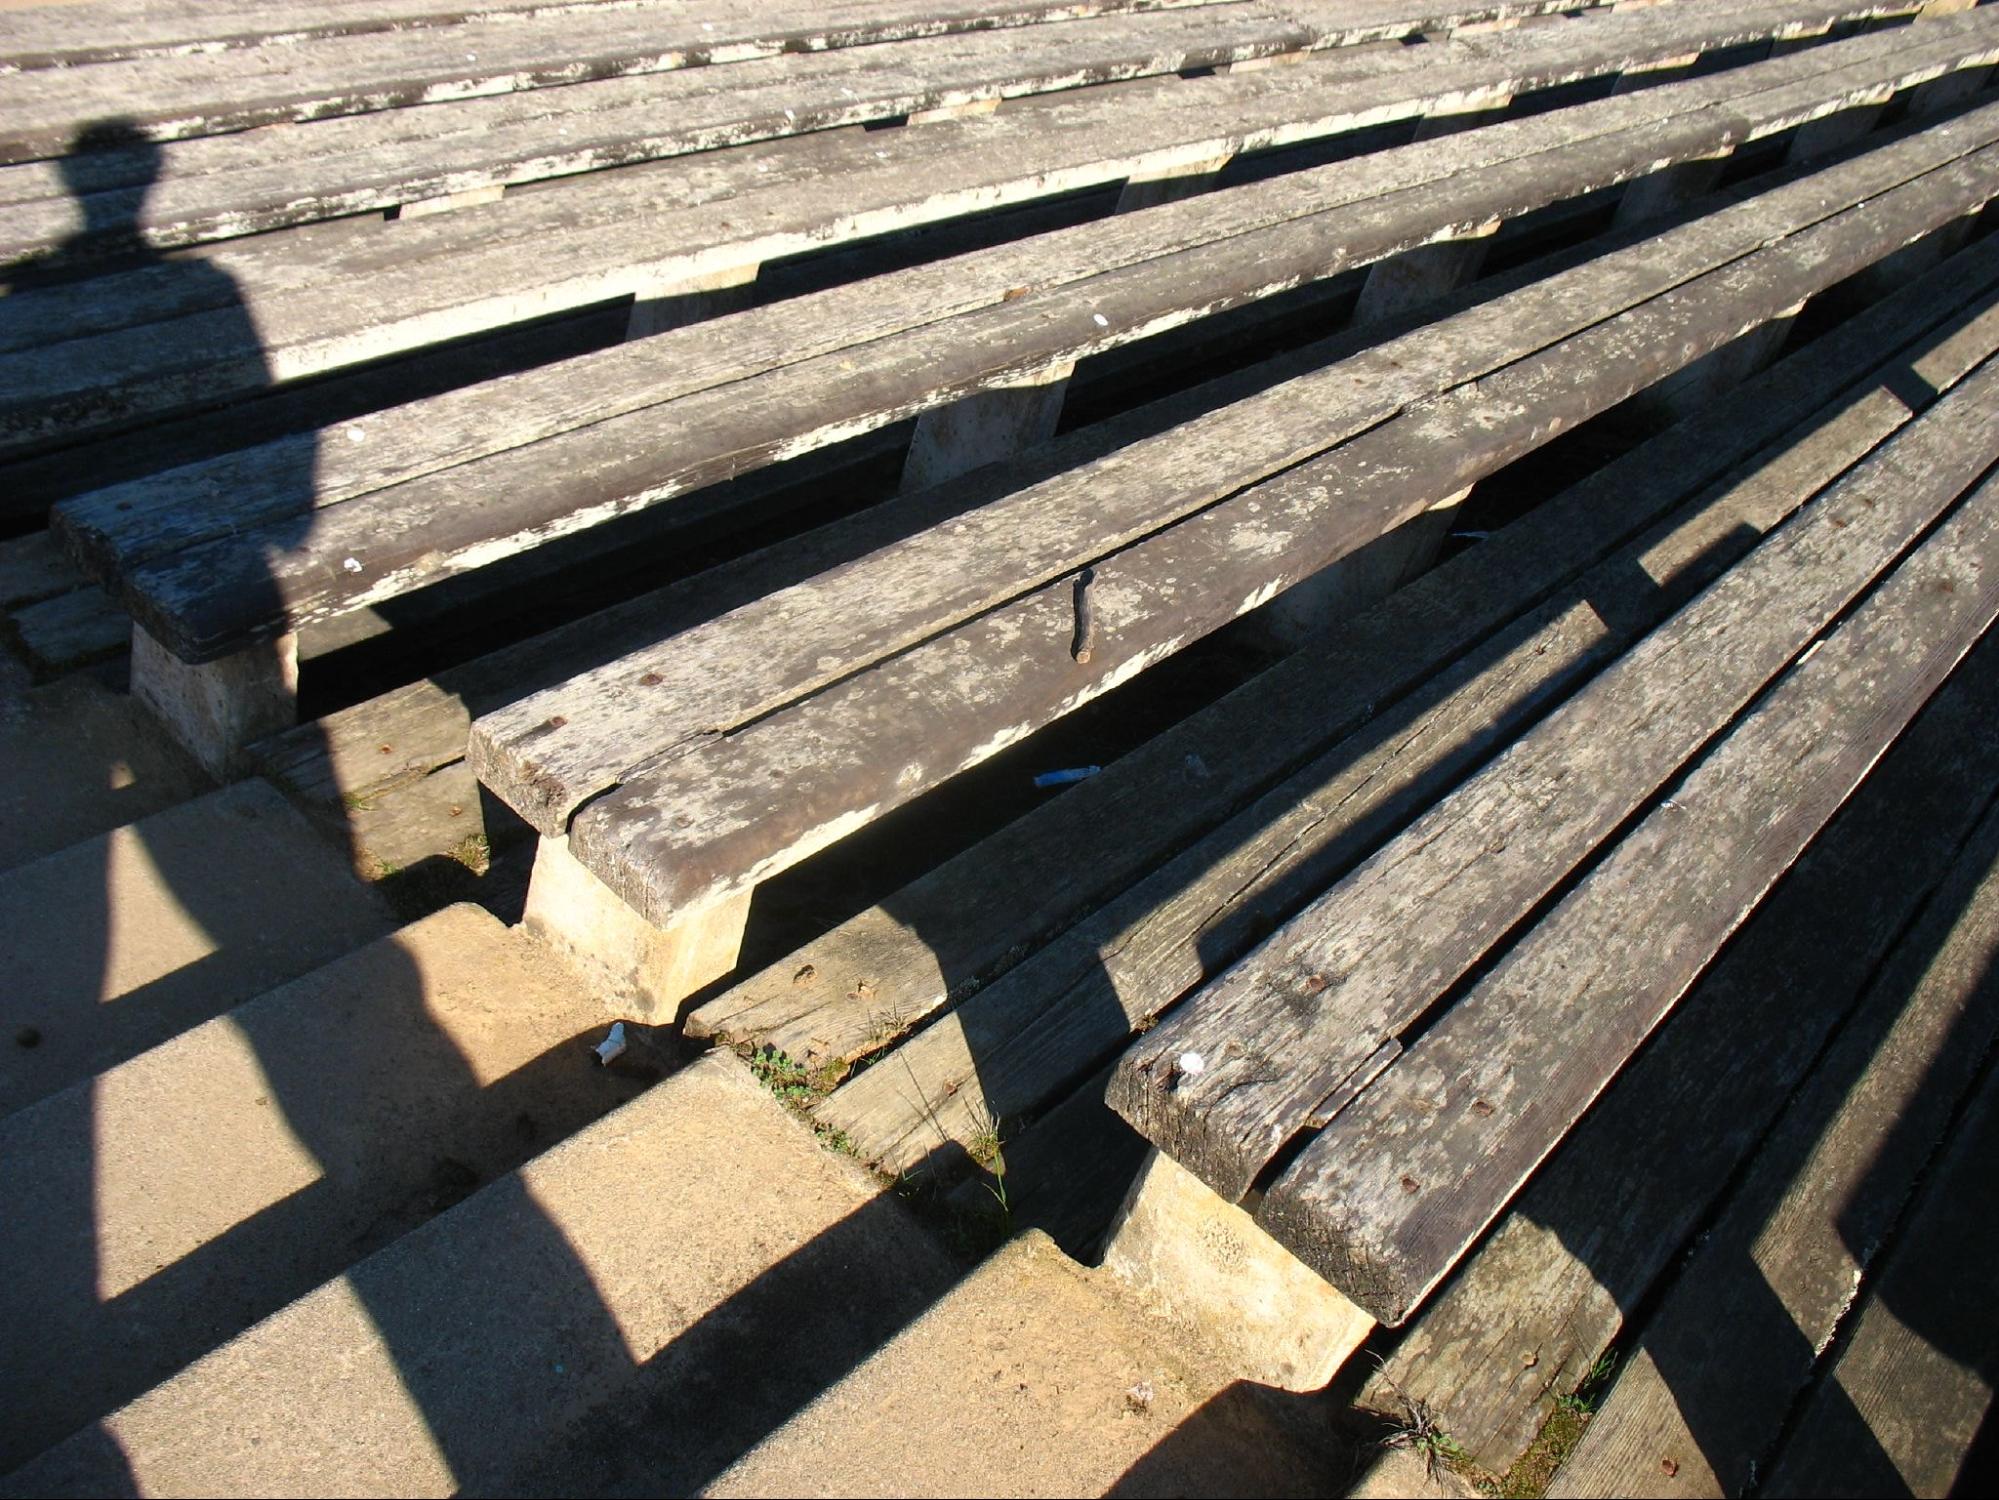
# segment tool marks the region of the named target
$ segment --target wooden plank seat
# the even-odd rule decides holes
[[[1361,166],[1318,169],[863,282],[345,424],[332,442],[309,434],[87,495],[58,506],[53,521],[75,555],[120,591],[146,635],[135,682],[220,770],[245,740],[282,726],[294,646],[257,646],[754,467],[996,387],[1033,385],[1044,423],[1059,406],[1059,381],[1073,360],[1287,287],[1810,120],[1827,109],[1994,55],[1999,27],[1910,53],[1866,38],[1700,80],[1378,154]],[[993,455],[984,437],[966,455],[927,445],[921,478],[936,479]],[[1280,466],[1310,452],[1285,439],[1263,461]],[[198,688],[176,663],[222,662]],[[194,723],[171,705],[193,691],[205,700]],[[287,476],[310,474],[311,496]]]
[[[474,763],[483,780],[542,832],[548,861],[573,861],[656,930],[742,908],[755,884],[1411,520],[1480,476],[1989,198],[1988,167],[1976,154],[1911,180],[1897,153],[1936,148],[1949,133],[1978,130],[1976,113],[1524,288],[1113,456],[484,717],[474,725]],[[1322,456],[1269,479],[1256,467],[1215,474],[1221,453],[1241,454],[1263,432],[1326,445]],[[1153,511],[1147,525],[1100,531],[1127,492],[1158,506],[1192,474],[1217,492],[1191,514]],[[1088,663],[1075,661],[1077,572],[1085,568],[1097,639]],[[1009,599],[993,576],[996,535],[1023,571]],[[969,545],[985,553],[984,576],[963,576],[941,562]],[[1812,226],[1776,234],[1788,203],[1816,202]],[[1861,202],[1820,217],[1868,172],[1886,173]],[[1183,457],[1210,433],[1231,439],[1193,466]],[[1715,267],[1714,247],[1751,225],[1756,231]],[[1085,497],[1092,519],[1063,513]]]
[[[782,1054],[826,1081],[947,1005],[952,1011],[831,1093],[815,1113],[884,1171],[916,1172],[964,1150],[993,1119],[1019,1124],[1046,1113],[1131,1035],[1244,954],[1583,675],[1608,662],[1999,349],[1999,245],[1988,239],[1742,387],[1450,560],[1048,806],[689,1014],[689,1031]],[[819,979],[803,989],[790,980],[808,967]]]
[[[1999,363],[1988,362],[1860,464],[1699,597],[1638,642],[1377,851],[1244,962],[1201,991],[1129,1050],[1112,1079],[1110,1101],[1134,1126],[1231,1202],[1259,1188],[1258,1222],[1373,1316],[1400,1323],[1441,1279],[1619,1070],[1999,614],[1999,584],[1990,578],[1999,490],[1983,476],[1999,453]]]
[[[245,239],[201,252],[196,275],[181,261],[156,261],[79,282],[23,289],[0,308],[0,456],[26,453],[165,415],[224,404],[263,389],[536,317],[634,295],[647,299],[753,275],[762,262],[840,242],[1088,188],[1214,167],[1238,151],[1303,141],[1590,77],[1873,10],[1859,0],[1811,0],[1804,6],[1732,0],[1723,6],[1673,7],[1359,58],[1336,54],[1260,73],[1194,80],[1164,79],[1023,102],[1018,110],[896,134],[827,131],[549,184],[541,192],[356,237],[351,226],[323,225]],[[274,173],[277,193],[296,198],[297,153],[283,152]],[[16,252],[36,254],[61,227],[50,223]],[[490,152],[495,132],[469,130],[478,152]],[[244,315],[255,325],[257,348],[244,349]],[[508,160],[534,155],[527,143],[506,146]],[[388,153],[411,162],[421,147]]]
[[[904,1],[886,6],[838,5],[806,17],[730,5],[559,7],[551,12],[319,37],[288,34],[285,44],[157,54],[126,61],[99,61],[87,70],[8,34],[47,28],[13,17],[0,22],[0,52],[45,65],[15,76],[9,126],[0,137],[0,162],[62,155],[77,131],[108,115],[128,116],[155,140],[226,134],[269,123],[303,121],[593,81],[999,30],[1024,32],[1008,40],[1030,54],[1043,37],[1143,9],[1158,34],[1233,37],[1208,64],[1403,36],[1465,24],[1583,7],[1603,0],[1521,0],[1485,5],[1392,0],[1329,4],[1322,0],[1294,0],[1284,9],[1249,0],[1184,0],[1168,7],[1116,4],[913,5]]]

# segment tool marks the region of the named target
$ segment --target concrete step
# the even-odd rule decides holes
[[[451,907],[0,1121],[0,1265],[0,1325],[36,1335],[0,1341],[0,1472],[10,1468],[134,1397],[349,1266],[637,1093],[642,1077],[599,1067],[587,1049],[606,1029],[601,1007],[540,946],[473,905]]]
[[[897,1338],[715,1481],[710,1495],[1273,1495],[1342,1493],[1358,1472],[1355,1449],[1333,1432],[1324,1403],[1234,1378],[1232,1367],[1145,1307],[1115,1275],[1071,1262],[1044,1234],[1020,1235]]]
[[[376,896],[353,877],[345,862],[272,787],[255,780],[216,791],[0,873],[0,1116],[57,1092],[382,935],[395,924]]]
[[[731,1054],[712,1053],[400,1239],[1,1481],[5,1494],[441,1494],[496,1491],[570,1492],[600,1489],[593,1463],[641,1464],[655,1493],[695,1490],[944,1293],[959,1273],[930,1235],[853,1163],[823,1150]],[[626,1446],[607,1456],[597,1436],[604,1412]]]
[[[174,746],[136,701],[89,674],[77,674],[14,694],[0,694],[0,870],[6,870],[133,822],[213,789],[214,783]]]

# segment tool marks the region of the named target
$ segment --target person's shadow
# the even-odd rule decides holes
[[[225,870],[198,825],[169,834],[158,818],[115,835],[95,870],[70,859],[65,889],[36,895],[60,906],[61,935],[33,959],[33,992],[4,1000],[27,1035],[0,1074],[0,1131],[17,1144],[17,1159],[2,1162],[0,1317],[0,1398],[10,1415],[0,1434],[0,1474],[80,1431],[320,1284],[346,1274],[429,1423],[438,1450],[458,1475],[477,1473],[492,1414],[468,1410],[451,1371],[428,1366],[436,1339],[403,1289],[349,1267],[617,1102],[568,1082],[568,1070],[588,1068],[580,1048],[558,1046],[502,1077],[484,1080],[429,1010],[430,988],[409,951],[377,943],[335,1011],[286,1020],[285,1007],[258,1000],[270,980],[217,982],[229,953],[285,945],[284,923],[314,898],[297,872],[283,867]],[[99,1199],[153,1153],[143,1120],[103,1081],[107,1071],[222,1015],[266,1087],[263,1097],[233,1101],[274,1110],[319,1174],[303,1187],[273,1186],[261,1207],[192,1243],[144,1204]],[[161,150],[128,120],[104,120],[81,132],[58,169],[83,223],[49,254],[5,273],[6,302],[87,308],[94,293],[198,312],[151,325],[162,339],[198,327],[188,356],[247,365],[272,378],[252,312],[228,271],[198,253],[164,254],[143,244],[142,207],[163,166]],[[528,1200],[514,1219],[519,1264],[536,1267],[533,1293],[582,1342],[622,1352],[622,1334],[559,1227]],[[114,909],[138,855],[211,952],[132,983],[130,913]],[[310,431],[262,444],[258,481],[267,513],[291,519],[281,544],[294,546],[310,531],[316,490],[318,435]],[[445,1137],[380,1122],[418,1120],[442,1098],[525,1122],[534,1108],[539,1125],[508,1149],[464,1150]],[[173,1161],[137,1197],[241,1198],[228,1138]],[[105,1492],[135,1493],[140,1480],[109,1429],[97,1427],[95,1473]],[[295,950],[279,974],[309,975],[342,952]],[[227,1121],[220,1094],[192,1079],[191,1107]],[[130,1227],[151,1217],[158,1241],[136,1266]],[[383,1157],[418,1179],[383,1201]],[[107,444],[145,444],[144,430],[75,448],[79,467]],[[252,785],[221,794],[269,810],[277,798]],[[248,568],[241,587],[276,589],[265,573]],[[542,1108],[558,1095],[570,1114],[550,1120]]]

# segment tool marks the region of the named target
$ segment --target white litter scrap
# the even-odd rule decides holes
[[[604,1040],[592,1049],[600,1065],[607,1065],[623,1054],[627,1048],[626,1025],[620,1021],[613,1024]]]

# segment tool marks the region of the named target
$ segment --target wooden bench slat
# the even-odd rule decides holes
[[[611,13],[642,19],[703,55],[819,50],[991,27],[1010,27],[1091,15],[1215,3],[1211,0],[849,0],[829,0],[805,16],[778,17],[732,0],[487,0],[316,0],[310,4],[232,5],[200,0],[99,0],[88,9],[86,26],[35,8],[0,15],[0,70],[83,65],[143,57],[286,45],[388,32],[448,28],[469,40],[490,35],[495,25],[594,27]],[[1378,8],[1397,0],[1368,0]]]
[[[1068,583],[1045,587],[812,698],[638,772],[571,821],[570,851],[624,899],[655,923],[736,894],[1139,671],[1145,666],[1421,513],[1429,504],[1658,379],[1766,316],[1867,263],[1908,226],[1932,219],[1917,195],[1887,194],[1821,233],[1800,236],[1795,259],[1775,250],[1666,297],[1450,397],[1426,404],[1332,453],[1096,564],[1092,594],[1101,642],[1086,672],[1068,658],[1074,615]],[[1946,167],[1936,183],[1954,218],[1965,202]],[[1906,214],[1892,231],[1877,213]]]
[[[1776,1498],[1840,1492],[1949,1494],[1972,1472],[1965,1462],[1993,1408],[1993,1353],[1999,1342],[1986,1253],[1999,1222],[1999,1178],[1991,1169],[1999,1150],[1999,1089],[1989,1071],[1954,1138],[1934,1168],[1899,1240],[1852,1317],[1853,1334],[1811,1396],[1760,1490]],[[1990,950],[1990,896],[1981,892],[1986,946]]]
[[[1266,12],[1223,7],[1169,17],[1124,17],[1038,29],[1028,35],[972,33],[878,49],[771,59],[722,71],[646,76],[166,144],[154,151],[0,168],[0,201],[11,205],[0,258],[14,261],[61,245],[72,255],[88,209],[108,233],[165,248],[402,204],[905,114],[1228,61],[1265,49],[1323,50],[1347,39],[1325,31],[1345,19],[1336,13],[1299,24]],[[1336,60],[1358,72],[1409,72],[1420,60],[1392,46],[1372,58],[1342,49]],[[79,181],[95,192],[120,192],[99,210],[76,200]],[[158,185],[136,206],[130,190],[158,177]],[[1706,16],[1693,44],[1721,34]],[[1499,47],[1496,40],[1476,43],[1473,53]]]
[[[978,1121],[1029,1115],[1131,1033],[1248,950],[1269,924],[1289,916],[1526,724],[1718,575],[1905,415],[1895,398],[1879,391],[1830,440],[1783,452],[1715,494],[1692,501],[1680,513],[1418,687],[1411,695],[1051,945],[897,1050],[893,1067],[866,1070],[816,1107],[819,1120],[847,1134],[864,1158],[891,1172],[916,1169],[943,1138],[975,1140]],[[1999,332],[1999,312],[1989,312],[1925,364],[1935,374],[1989,356]],[[1456,593],[1438,591],[1423,600],[1434,613],[1456,609]],[[1607,485],[1591,481],[1586,495],[1608,505]],[[1421,619],[1411,624],[1410,645],[1422,644]],[[1538,538],[1534,527],[1510,551]]]
[[[1382,1322],[1399,1323],[1464,1253],[1832,814],[1999,612],[1999,578],[1981,566],[1999,540],[1999,485],[1986,485],[1779,685],[1568,898],[1309,1144],[1266,1196],[1258,1221]],[[1936,477],[1946,490],[1963,480],[1953,465]],[[1912,488],[1932,478],[1917,468],[1904,473]]]
[[[794,61],[809,79],[827,61],[837,76],[864,77],[868,65],[893,66],[876,48],[842,48],[814,57],[812,48],[786,48],[783,32],[819,30],[788,16],[758,24],[756,14],[738,10],[731,23],[622,7],[548,17],[321,39],[286,46],[22,72],[9,76],[9,106],[0,122],[0,163],[55,158],[69,151],[77,133],[100,119],[123,118],[160,141],[229,133],[280,122],[299,122],[638,75],[653,77],[671,96],[727,89],[742,68],[787,74]],[[1235,0],[1147,14],[1064,20],[1000,34],[958,30],[901,41],[885,35],[881,47],[952,53],[965,44],[1004,72],[1001,49],[1009,44],[1030,58],[1052,38],[1076,31],[1129,39],[1153,31],[1170,51],[1173,37],[1205,38],[1221,48],[1212,59],[1154,67],[1154,72],[1310,47],[1317,41],[1309,29],[1261,0]],[[735,65],[714,70],[700,65],[712,61]]]
[[[1825,1059],[1794,1095],[1729,1202],[1622,1360],[1617,1382],[1550,1487],[1555,1496],[1622,1495],[1630,1490],[1630,1475],[1655,1468],[1662,1454],[1676,1458],[1678,1482],[1699,1493],[1741,1493],[1768,1453],[1862,1284],[1999,1033],[1999,984],[1988,978],[1999,955],[1999,814],[1989,814],[1914,931],[1900,944],[1860,1009],[1841,1028]],[[1989,746],[1995,739],[1989,721],[1972,732]],[[1850,1470],[1835,1489],[1854,1493]],[[1969,1429],[1958,1434],[1957,1453],[1970,1443]]]
[[[1712,407],[1621,459],[1322,638],[1064,794],[831,932],[689,1013],[688,1034],[774,1048],[819,1073],[879,1048],[885,1015],[911,1028],[938,1008],[984,987],[1013,959],[1136,881],[1169,880],[1155,871],[1190,842],[1458,656],[1654,522],[1674,504],[1803,422],[1859,378],[1869,377],[1811,448],[1822,472],[1783,460],[1755,465],[1756,481],[1808,494],[1901,424],[1910,409],[1874,372],[1884,348],[1913,335],[1920,351],[1896,356],[1895,391],[1945,390],[1991,350],[1983,319],[1931,328],[1999,281],[1999,241],[1986,241],[1750,382],[1726,410]],[[791,981],[807,965],[824,982],[806,988]],[[1904,358],[1923,385],[1898,378]],[[1232,847],[1241,836],[1217,832],[1211,842]],[[1077,931],[1065,949],[1095,936]]]
[[[1584,44],[1564,30],[1447,45],[1462,64],[1397,62],[1398,71],[1355,83],[1342,60],[1225,78],[1127,85],[1116,97],[1044,100],[1031,109],[886,136],[831,133],[694,158],[677,166],[557,184],[527,200],[402,224],[394,236],[320,235],[309,253],[276,236],[210,252],[202,258],[234,281],[191,286],[172,266],[147,266],[81,287],[35,289],[0,304],[0,345],[15,352],[0,368],[0,447],[18,449],[229,396],[531,316],[645,291],[851,238],[1114,181],[1183,159],[1314,137],[1414,115],[1469,90],[1518,90],[1609,73],[1628,62],[1685,49],[1689,36],[1730,37],[1744,13],[1691,8],[1677,31],[1638,16],[1602,23],[1611,40]],[[242,313],[213,299],[238,300],[254,320],[260,363],[204,368],[243,349]],[[1778,11],[1766,6],[1757,32],[1776,27]]]
[[[1402,195],[1336,222],[1282,225],[1000,305],[872,345],[841,350],[429,479],[372,494],[313,514],[309,530],[281,559],[267,565],[231,537],[127,570],[128,597],[149,630],[190,657],[229,650],[279,618],[299,625],[392,597],[420,584],[732,476],[946,404],[952,399],[1277,292],[1349,264],[1424,242],[1439,217],[1467,198],[1513,207],[1576,184],[1539,174],[1531,162],[1460,176],[1458,189]],[[911,548],[903,570],[962,582],[906,595],[888,582],[877,587],[883,600],[907,598],[912,618],[884,608],[874,634],[853,636],[839,650],[883,654],[1076,563],[1078,545],[1103,548],[1136,534],[1106,497],[1074,496],[1082,515],[1050,524],[1044,544],[1031,547],[1023,535],[1003,571],[983,565],[994,555],[991,536],[971,534],[1006,523],[999,513],[939,530]],[[1585,183],[1627,179],[1661,152],[1695,149],[1729,123],[1672,123],[1576,163]],[[1129,497],[1146,508],[1131,525],[1148,527],[1175,518],[1147,487]],[[261,591],[218,587],[232,561],[275,585]],[[671,688],[645,695],[649,719],[676,696]],[[277,521],[267,532],[273,540],[307,531],[299,521]],[[799,642],[812,618],[800,618],[783,632]],[[1477,223],[1488,208],[1476,205],[1455,222]],[[592,482],[564,486],[560,476],[588,476]],[[778,684],[786,697],[798,693],[797,682]],[[1288,444],[1281,463],[1303,455]]]
[[[1195,997],[1132,1048],[1118,1070],[1112,1103],[1132,1124],[1227,1198],[1239,1199],[1271,1159],[1360,1065],[1407,1027],[1743,706],[1999,453],[1999,416],[1991,407],[1999,366],[1973,377],[1688,608],[1651,635],[1446,801],[1421,818],[1247,962]],[[1623,754],[1602,776],[1577,774],[1574,757],[1590,744],[1619,744]],[[1449,921],[1409,925],[1407,912],[1433,906],[1447,889]],[[1207,1061],[1199,1076],[1180,1076],[1174,1060],[1191,1051]]]
[[[1680,1257],[1832,1036],[1860,1000],[1881,962],[1956,862],[1983,875],[1991,860],[1989,844],[1965,843],[1999,780],[1999,639],[1989,633],[1650,1043],[1539,1172],[1481,1247],[1414,1321],[1360,1400],[1386,1412],[1420,1401],[1485,1470],[1504,1473],[1532,1445],[1547,1415],[1549,1399],[1573,1392]]]
[[[1667,316],[1664,307],[1735,330],[1733,309],[1712,300],[1736,273],[1703,283],[1698,279],[1785,232],[1807,234],[1821,220],[1833,242],[1891,223],[1874,204],[1835,220],[1836,204],[1881,191],[1951,148],[1933,136],[1921,137],[1730,207],[1689,226],[1563,273],[1440,325],[1423,329],[1129,449],[1043,487],[1056,493],[1079,486],[1092,498],[1105,494],[1106,475],[1129,474],[1156,516],[1174,489],[1192,488],[1183,514],[1260,476],[1287,467],[1403,409],[1601,324],[1591,348],[1620,338],[1616,314],[1680,288],[1672,299],[1634,312],[1633,332]],[[546,832],[559,832],[579,803],[702,732],[733,728],[770,701],[761,689],[753,691],[740,718],[715,697],[716,683],[676,722],[640,678],[666,672],[704,636],[624,659],[592,676],[578,690],[544,693],[481,721],[474,738],[478,764],[498,791]],[[1073,567],[1104,557],[1116,543],[1095,547],[1078,537]],[[823,669],[826,678],[867,662],[861,655]],[[1501,375],[1502,388],[1528,389],[1518,368]],[[803,646],[808,653],[837,650],[835,641],[812,639]],[[1893,190],[1916,201],[1943,185]],[[1269,456],[1257,462],[1249,439],[1258,432]],[[1605,353],[1619,363],[1634,357],[1628,348]],[[1030,493],[1017,507],[1028,515],[1039,496]],[[1587,384],[1587,372],[1575,367],[1568,378]],[[810,655],[801,666],[822,670]]]
[[[1842,101],[1919,78],[1935,66],[1999,54],[1999,25],[1980,51],[1884,48],[1885,38],[1863,38],[1865,54],[1822,73],[1810,71],[1814,60],[1844,56],[1844,46],[1822,48],[1678,90],[1653,90],[1367,157],[1359,162],[1230,191],[1225,199],[1051,233],[979,254],[838,288],[734,316],[723,339],[704,329],[684,329],[558,366],[379,413],[340,429],[344,442],[306,434],[70,500],[53,517],[68,546],[104,578],[212,535],[231,533],[298,509],[303,499],[271,479],[309,469],[318,508],[693,392],[996,303],[1030,286],[1042,298],[1054,288],[1138,261],[1451,177],[1515,163],[1526,175],[1516,191],[1467,179],[1386,216],[1328,224],[1322,236],[1340,246],[1334,261],[1309,248],[1303,264],[1315,275],[1345,261],[1360,262],[1395,240],[1397,220],[1432,228],[1573,193],[1624,169],[1613,152],[1686,151],[1786,127]],[[1603,135],[1662,118],[1675,122],[1662,136],[1634,138],[1622,149]],[[1071,351],[1044,338],[1040,346],[1051,362]],[[1745,124],[1699,107],[1724,102]]]

